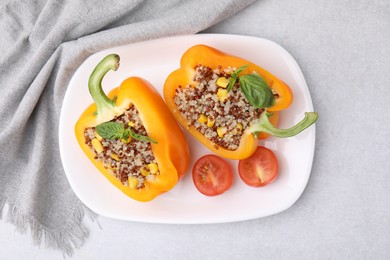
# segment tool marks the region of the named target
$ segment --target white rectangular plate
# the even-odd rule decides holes
[[[97,213],[108,217],[125,220],[156,223],[197,224],[202,223],[217,223],[247,220],[275,214],[289,208],[301,195],[307,183],[311,170],[315,141],[315,126],[311,127],[295,137],[286,139],[270,138],[259,143],[275,151],[279,164],[279,176],[275,182],[263,188],[252,188],[243,183],[237,174],[237,161],[229,161],[235,171],[233,187],[223,194],[215,197],[207,197],[197,191],[192,181],[191,172],[194,162],[203,155],[212,153],[186,133],[191,153],[191,163],[185,176],[172,190],[147,203],[138,202],[126,196],[116,188],[97,170],[78,145],[74,132],[74,126],[80,115],[93,101],[88,91],[88,78],[94,68],[107,54],[114,53],[120,55],[121,61],[119,69],[115,72],[108,72],[103,81],[103,86],[106,92],[120,85],[123,80],[132,76],[140,76],[152,83],[161,94],[164,82],[169,73],[178,68],[181,56],[190,47],[197,44],[209,45],[227,53],[244,58],[268,70],[288,84],[293,91],[294,99],[292,106],[281,113],[279,127],[286,128],[300,121],[304,117],[304,112],[313,110],[310,94],[301,70],[290,54],[279,45],[271,41],[259,38],[245,36],[213,34],[200,34],[196,35],[173,37],[141,42],[117,47],[99,52],[91,56],[78,68],[70,82],[65,96],[61,112],[59,134],[61,159],[69,182],[74,191],[83,203]]]

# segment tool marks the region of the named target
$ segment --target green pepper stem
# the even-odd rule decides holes
[[[104,77],[109,70],[114,70],[115,72],[118,68],[120,59],[118,55],[114,54],[110,54],[105,57],[95,68],[91,74],[88,83],[89,91],[96,105],[97,109],[96,114],[98,123],[101,123],[109,121],[115,118],[115,116],[122,114],[123,110],[116,106],[115,101],[108,98],[104,92],[102,88],[102,81]]]
[[[289,137],[294,136],[301,132],[307,128],[311,125],[317,121],[318,115],[316,112],[305,112],[305,117],[298,123],[292,127],[287,129],[280,129],[273,126],[269,119],[269,113],[263,112],[260,117],[258,121],[250,127],[249,127],[248,131],[257,135],[262,132],[278,137]]]

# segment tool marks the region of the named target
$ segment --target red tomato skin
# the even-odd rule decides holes
[[[222,158],[216,155],[210,154],[202,157],[197,160],[194,165],[192,171],[192,175],[195,186],[199,192],[207,196],[215,196],[220,195],[228,190],[232,186],[233,180],[233,174],[231,166]],[[204,167],[207,166],[207,168]]]
[[[239,175],[242,181],[249,186],[254,187],[263,187],[273,182],[278,176],[278,162],[276,157],[272,150],[262,146],[259,146],[253,155],[248,158],[239,161],[238,166]],[[263,178],[260,178],[256,167],[259,167],[263,172]]]

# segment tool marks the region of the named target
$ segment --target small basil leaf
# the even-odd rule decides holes
[[[265,81],[262,77],[256,74],[247,74],[239,77],[239,81],[241,90],[248,101],[251,105],[257,108],[264,108],[271,107],[274,102],[274,97],[272,91],[268,86]]]
[[[249,65],[245,65],[235,70],[231,75],[229,84],[227,90],[228,94],[231,91],[234,85],[235,84],[238,77],[238,74],[244,70],[250,65],[248,64]]]
[[[149,137],[134,133],[130,128],[125,129],[123,125],[121,123],[113,122],[105,122],[107,123],[103,123],[96,126],[96,132],[102,137],[108,139],[128,139],[130,135],[131,137],[140,141],[147,142],[157,143],[156,141],[150,138]]]
[[[126,140],[129,138],[131,130],[130,129],[126,129],[123,133],[122,137],[120,138]]]
[[[135,132],[129,131],[129,133],[131,137],[140,141],[147,142],[151,142],[157,144],[157,141],[154,140],[147,136],[142,135],[134,133]]]
[[[228,93],[231,91],[237,79],[238,78],[235,78],[231,77],[230,80],[227,90]]]
[[[96,132],[102,137],[108,139],[119,139],[124,137],[126,131],[125,130],[123,125],[119,123],[113,122],[106,122],[96,126]]]
[[[234,71],[231,75],[231,77],[237,78],[239,73],[246,69],[249,65],[250,64],[242,66]]]

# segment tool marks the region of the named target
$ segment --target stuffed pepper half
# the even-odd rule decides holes
[[[101,83],[104,76],[110,70],[116,70],[119,65],[119,55],[112,54],[105,57],[97,66],[92,73],[89,80],[89,91],[95,103],[89,106],[82,114],[75,126],[75,131],[78,142],[87,156],[106,178],[126,195],[138,201],[149,201],[162,193],[170,190],[184,174],[189,162],[189,151],[184,135],[159,94],[149,82],[137,77],[132,77],[125,80],[119,87],[112,90],[108,96],[104,93]]]
[[[164,97],[168,107],[178,122],[193,136],[210,150],[223,157],[233,159],[245,159],[254,153],[257,147],[259,137],[266,138],[268,134],[280,137],[289,137],[297,134],[315,122],[318,116],[316,112],[306,112],[303,120],[296,125],[288,129],[280,129],[276,128],[278,112],[289,107],[293,99],[293,95],[289,87],[282,81],[264,69],[246,60],[223,53],[211,47],[203,45],[196,45],[187,50],[181,58],[180,68],[172,72],[167,78],[164,85]]]

